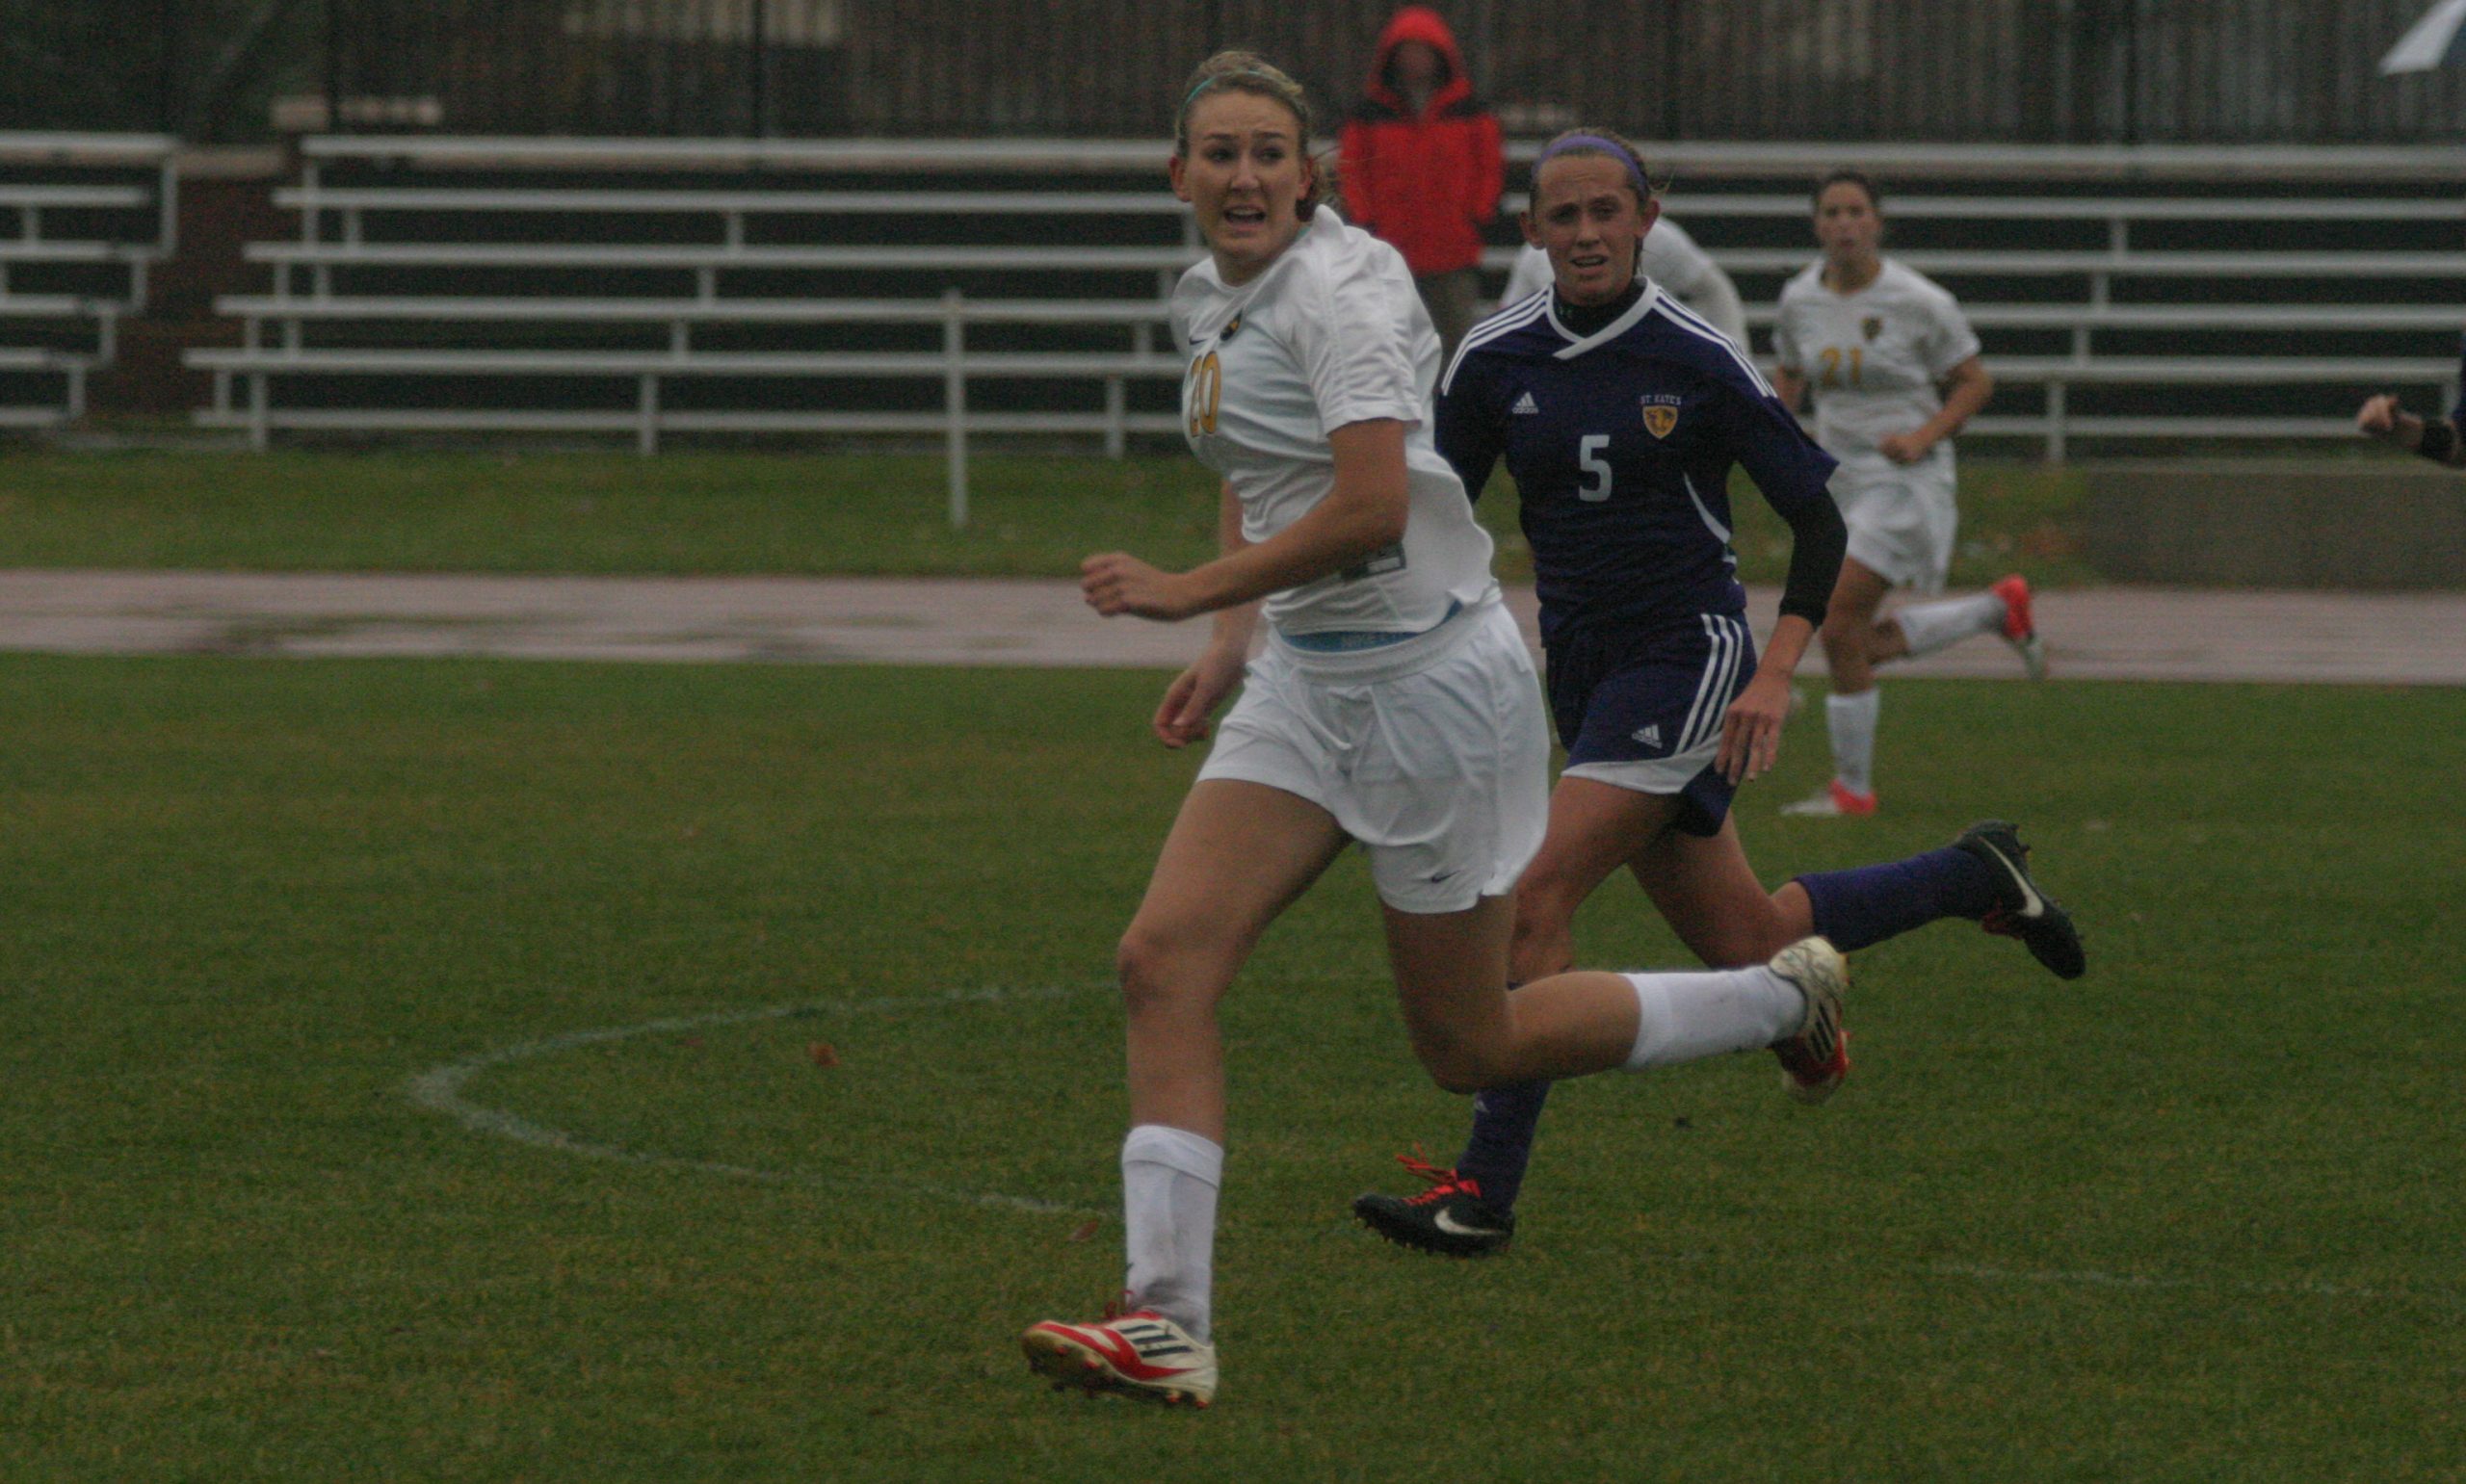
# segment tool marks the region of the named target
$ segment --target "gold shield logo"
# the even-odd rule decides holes
[[[1861,329],[1865,339],[1872,342],[1877,339],[1884,325],[1883,320],[1876,316],[1864,317],[1861,323]]]
[[[1648,431],[1657,439],[1666,439],[1674,429],[1678,419],[1678,408],[1665,404],[1647,404],[1642,407],[1643,422]]]

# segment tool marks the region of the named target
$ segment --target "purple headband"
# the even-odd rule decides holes
[[[1653,193],[1644,178],[1632,152],[1614,141],[1597,135],[1578,133],[1565,136],[1550,143],[1535,160],[1534,178],[1537,189],[1539,169],[1548,161],[1561,155],[1579,151],[1590,154],[1605,154],[1622,163],[1636,188],[1640,202],[1652,200]]]

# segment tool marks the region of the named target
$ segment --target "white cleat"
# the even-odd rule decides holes
[[[1850,1072],[1849,1034],[1843,1025],[1843,1001],[1850,984],[1849,961],[1827,940],[1820,936],[1803,939],[1784,949],[1770,961],[1771,970],[1798,987],[1805,999],[1805,1013],[1797,1032],[1771,1047],[1783,1069],[1785,1089],[1795,1100],[1811,1105],[1824,1102],[1838,1089]]]
[[[1044,1320],[1027,1329],[1021,1340],[1031,1369],[1061,1387],[1074,1387],[1089,1393],[1106,1392],[1202,1410],[1211,1404],[1219,1381],[1215,1346],[1195,1341],[1176,1323],[1152,1311],[1141,1310],[1086,1325]]]

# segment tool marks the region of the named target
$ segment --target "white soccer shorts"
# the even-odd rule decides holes
[[[1946,582],[1957,526],[1954,464],[1949,457],[1931,456],[1913,465],[1899,466],[1880,459],[1843,463],[1828,483],[1848,528],[1847,555],[1893,583],[1926,594],[1940,591]]]
[[[1272,644],[1249,666],[1243,694],[1224,719],[1199,778],[1255,782],[1294,794],[1322,807],[1367,850],[1379,898],[1401,912],[1437,914],[1467,910],[1482,898],[1508,894],[1538,849],[1547,824],[1549,745],[1535,667],[1513,619],[1502,604],[1491,603],[1460,614],[1447,626],[1464,631],[1416,668],[1396,675],[1346,659],[1367,672],[1334,677]]]

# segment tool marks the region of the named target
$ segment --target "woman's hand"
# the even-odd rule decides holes
[[[2359,433],[2384,439],[2400,438],[2406,417],[2400,408],[2397,397],[2390,394],[2380,394],[2367,399],[2358,410],[2356,417],[2356,427]]]
[[[1083,600],[1107,618],[1124,614],[1164,621],[1178,621],[1203,610],[1188,575],[1167,573],[1124,553],[1115,552],[1089,557],[1082,564]]]
[[[1877,441],[1876,448],[1886,458],[1898,465],[1908,465],[1926,457],[1934,445],[1934,440],[1927,435],[1924,429],[1888,435]]]
[[[1151,723],[1154,731],[1165,746],[1177,749],[1208,738],[1212,713],[1241,681],[1245,666],[1241,655],[1213,646],[1170,683]]]
[[[1775,763],[1783,725],[1790,708],[1791,685],[1788,673],[1766,670],[1757,674],[1724,714],[1720,745],[1716,760],[1716,768],[1735,786],[1754,779],[1770,769]]]

